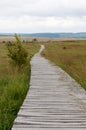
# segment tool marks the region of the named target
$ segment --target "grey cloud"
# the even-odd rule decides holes
[[[44,0],[3,0],[3,2],[0,2],[0,16],[13,16],[14,14],[14,18],[16,16],[26,15],[33,16],[46,17],[50,16],[49,17],[55,16],[58,17],[75,16],[82,16],[86,15],[86,1],[84,0],[76,0],[76,2],[75,4],[75,0],[46,0],[48,1]]]
[[[31,31],[35,32],[46,31],[46,32],[51,30],[52,31],[57,31],[55,30],[62,31],[73,31],[78,30],[84,31],[86,26],[86,0],[2,0],[4,1],[0,1],[0,28],[1,30],[18,31],[18,32],[20,31],[24,32],[29,30],[31,33]]]

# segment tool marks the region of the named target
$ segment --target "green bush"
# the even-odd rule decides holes
[[[10,58],[13,64],[17,67],[18,71],[22,69],[20,68],[23,68],[26,63],[27,63],[28,53],[27,51],[22,44],[22,43],[18,35],[16,33],[15,36],[16,42],[12,43],[14,42],[9,42],[7,43],[8,55]]]

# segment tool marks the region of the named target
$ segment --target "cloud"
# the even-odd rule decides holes
[[[46,0],[17,0],[2,0],[4,1],[0,1],[0,32],[50,32],[69,32],[74,31],[72,32],[82,31],[86,31],[85,29],[86,27],[86,1],[84,0]]]
[[[8,15],[12,16],[13,13],[14,16],[19,15],[17,16],[21,15],[38,16],[42,17],[47,16],[45,17],[52,16],[60,17],[67,16],[78,16],[76,15],[81,16],[86,15],[86,1],[84,0],[76,0],[76,3],[75,0],[46,0],[48,1],[44,0],[17,0],[19,1],[15,0],[4,0],[0,2],[0,16],[5,15],[7,16]]]

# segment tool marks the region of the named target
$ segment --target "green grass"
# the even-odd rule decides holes
[[[81,84],[82,87],[86,89],[86,41],[66,41],[64,42],[48,43],[45,44],[45,49],[42,54],[45,57],[53,62],[54,64],[59,66],[73,77],[77,82]]]
[[[27,48],[29,55],[29,59],[28,64],[20,73],[16,72],[16,70],[12,67],[10,66],[9,62],[9,58],[7,56],[7,50],[5,44],[0,44],[0,130],[11,130],[11,128],[13,124],[13,122],[15,118],[16,117],[20,107],[21,106],[24,99],[26,95],[28,90],[29,90],[30,73],[30,58],[38,51],[39,47],[39,45],[35,44],[29,44],[23,45]]]

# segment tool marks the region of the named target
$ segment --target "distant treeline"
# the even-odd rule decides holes
[[[86,38],[86,32],[80,32],[78,33],[30,33],[32,34],[28,33],[17,33],[21,36],[30,37],[42,37],[55,38]],[[14,33],[0,33],[0,36],[14,36]]]

